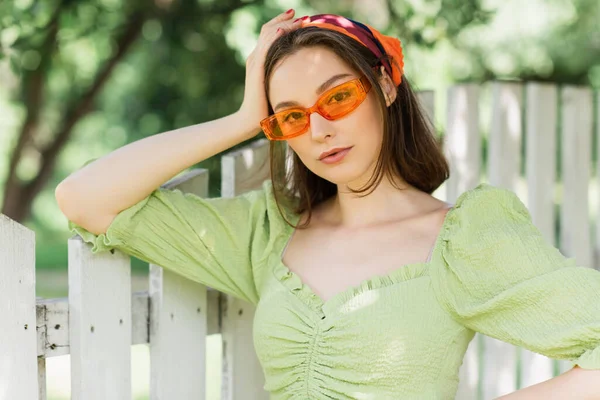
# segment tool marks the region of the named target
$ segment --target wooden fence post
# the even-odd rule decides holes
[[[586,87],[565,86],[561,92],[562,104],[561,156],[562,181],[563,186],[560,219],[561,223],[559,248],[565,256],[575,258],[578,265],[592,267],[593,255],[589,214],[589,184],[591,176],[592,118],[592,90]],[[559,373],[565,372],[574,366],[568,361],[557,361]]]
[[[239,399],[250,400],[268,399],[268,393],[263,389],[265,380],[263,372],[254,349],[252,331],[255,309],[253,305],[229,295],[222,294],[222,325],[221,329],[223,341],[223,371],[222,400],[235,400]],[[264,180],[269,179],[269,167],[268,158],[269,142],[264,139],[253,143],[246,147],[223,156],[222,161],[222,197],[232,197],[247,191],[259,188]]]
[[[150,302],[150,339],[151,381],[150,396],[152,400],[187,399],[204,399],[206,395],[206,347],[207,325],[207,287],[183,277],[158,265],[150,264],[149,290]],[[178,189],[185,193],[191,193],[203,197],[208,196],[208,171],[204,169],[196,169],[163,185],[167,189]]]
[[[447,201],[453,204],[461,193],[474,187],[480,182],[481,172],[481,137],[479,129],[479,112],[478,108],[479,94],[479,88],[476,84],[457,85],[449,89],[447,99],[447,127],[444,150],[450,164],[451,175],[446,184]],[[456,398],[463,400],[474,400],[478,398],[480,376],[479,371],[479,349],[482,336],[477,333],[470,343],[465,354],[464,360],[459,372],[459,385]]]
[[[520,83],[507,83],[493,82],[492,87],[492,99],[491,120],[488,151],[488,171],[489,181],[492,185],[518,192],[521,162],[522,126],[523,119],[522,112],[522,96],[523,88]],[[482,390],[484,399],[492,399],[516,391],[518,386],[516,370],[518,363],[518,347],[484,335],[480,340],[484,351],[483,363],[481,370]]]
[[[35,233],[4,215],[0,215],[0,344],[0,400],[35,400],[39,398],[37,354],[36,319],[35,274]]]
[[[556,181],[556,160],[557,102],[558,96],[557,85],[531,82],[526,84],[526,124],[525,131],[526,143],[525,170],[527,185],[527,206],[531,214],[533,223],[538,227],[549,244],[556,245],[554,204]],[[527,387],[544,381],[553,378],[553,360],[544,356],[525,349],[520,349],[520,356],[521,372],[519,388]]]
[[[600,201],[600,157],[598,157],[597,164],[595,167],[596,171],[596,177],[595,182],[597,189],[596,197],[597,201],[596,214],[596,232],[594,248],[594,263],[593,261],[594,268],[600,271]],[[596,106],[597,104],[596,113],[596,130],[594,134],[597,140],[597,154],[600,154],[600,91],[596,91]]]
[[[451,87],[448,92],[447,101],[447,113],[445,147],[445,152],[450,164],[451,174],[447,182],[447,201],[454,202],[460,194],[475,187],[480,181],[482,168],[481,164],[482,142],[479,127],[479,86],[475,84],[464,84]]]
[[[92,254],[90,245],[84,242],[78,234],[68,240],[69,324],[71,367],[71,388],[73,400],[103,400],[108,399],[123,400],[131,398],[131,282],[130,257],[119,251]]]

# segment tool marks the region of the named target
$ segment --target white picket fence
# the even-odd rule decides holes
[[[70,239],[68,245],[69,296],[62,299],[35,299],[35,233],[0,214],[0,400],[46,400],[45,359],[70,353],[72,400],[131,400],[131,345],[145,343],[149,346],[151,366],[150,399],[205,399],[205,368],[205,352],[207,335],[221,333],[223,342],[222,399],[267,399],[262,371],[255,355],[252,340],[253,307],[249,304],[185,279],[156,265],[150,265],[149,292],[131,293],[130,258],[121,252],[92,254],[89,246],[77,236]],[[593,129],[593,91],[584,87],[566,87],[560,90],[553,84],[493,82],[486,89],[491,95],[488,121],[480,122],[480,95],[484,87],[472,84],[455,86],[448,91],[445,138],[445,151],[451,163],[451,177],[434,195],[451,203],[463,192],[477,185],[483,178],[481,125],[489,127],[487,182],[513,190],[523,199],[544,236],[568,257],[575,257],[580,265],[598,267],[600,234],[592,235],[591,219],[596,219],[598,202],[597,177],[593,181],[591,156]],[[557,361],[478,334],[468,348],[460,373],[460,386],[456,399],[490,399],[548,379],[571,368],[571,363]],[[222,157],[222,196],[234,196],[257,187],[258,177],[268,177],[268,143],[263,140]],[[206,196],[208,188],[208,171],[196,169],[162,186]],[[435,113],[433,92],[420,92],[419,96],[430,114]],[[560,242],[555,242],[555,198],[560,204]],[[557,144],[557,101],[561,99],[561,142]],[[558,144],[562,161],[562,181],[557,183],[556,170]],[[520,150],[523,139],[527,143],[524,161]],[[524,179],[520,175],[521,162],[526,162]]]

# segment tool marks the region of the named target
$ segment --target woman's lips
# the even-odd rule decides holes
[[[352,148],[353,147],[350,147],[328,156],[320,160],[321,161],[327,164],[332,164],[341,161]]]

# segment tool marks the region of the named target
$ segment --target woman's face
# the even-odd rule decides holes
[[[375,91],[371,88],[367,97],[354,111],[338,120],[329,121],[316,112],[310,115],[310,127],[304,134],[288,140],[288,144],[306,166],[315,174],[337,185],[348,184],[355,189],[366,183],[372,174],[381,148],[383,132],[383,122]],[[319,87],[328,81],[327,89],[359,77],[350,67],[333,52],[321,46],[302,49],[284,59],[273,71],[270,81],[269,99],[275,113],[293,107],[292,105],[278,106],[284,102],[307,108],[315,104],[321,93],[316,93]],[[335,148],[347,148],[352,147],[341,160],[330,163],[320,160],[321,154]],[[331,81],[330,78],[345,74]]]

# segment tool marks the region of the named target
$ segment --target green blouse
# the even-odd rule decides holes
[[[454,399],[458,384],[458,372],[468,345],[476,331],[555,359],[569,360],[585,369],[600,369],[600,271],[578,265],[545,241],[525,206],[513,192],[483,183],[461,195],[446,216],[429,261],[402,265],[384,276],[375,276],[324,301],[283,264],[281,256],[293,230],[282,218],[274,200],[271,181],[265,181],[262,188],[233,198],[203,198],[174,189],[157,189],[144,199],[118,214],[105,234],[96,236],[69,220],[69,228],[93,245],[93,253],[115,248],[146,261],[168,268],[188,278],[257,305],[252,338],[266,378],[264,387],[274,399]]]

